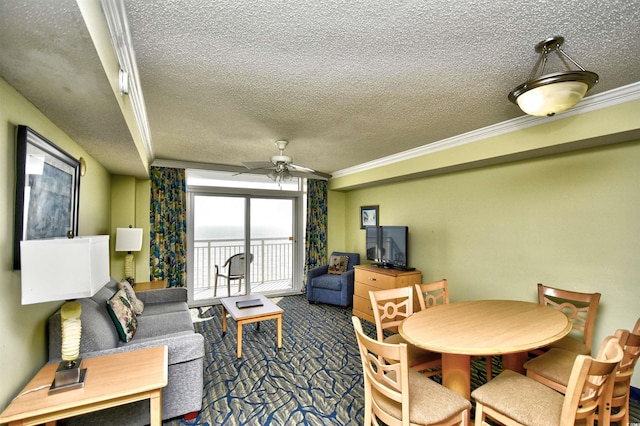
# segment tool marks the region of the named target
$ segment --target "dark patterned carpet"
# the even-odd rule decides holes
[[[272,320],[261,323],[260,330],[253,324],[244,327],[243,358],[236,358],[236,323],[230,318],[226,337],[221,336],[221,305],[192,310],[196,330],[205,336],[205,360],[203,408],[195,420],[173,419],[162,424],[172,426],[189,425],[361,425],[363,420],[363,393],[362,370],[351,319],[352,310],[324,304],[308,305],[305,294],[273,299],[283,310],[283,349],[276,349],[276,322]],[[472,384],[473,388],[485,382],[483,361],[479,360],[472,365]],[[640,404],[633,402],[631,422],[640,422]],[[363,329],[371,336],[375,336],[375,327],[363,320]],[[498,374],[501,369],[498,357],[494,357],[494,374]]]

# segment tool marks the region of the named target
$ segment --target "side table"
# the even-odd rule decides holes
[[[143,282],[135,283],[134,290],[136,292],[140,292],[150,290],[167,288],[167,284],[165,280],[156,280],[158,281],[147,282]]]
[[[48,389],[53,380],[58,364],[46,364],[11,403],[0,416],[0,423],[12,425],[37,425],[146,399],[150,399],[150,425],[158,426],[162,425],[162,388],[168,384],[168,346],[158,346],[150,348],[91,358],[83,358],[82,365],[87,371],[84,388],[52,394],[48,394]]]

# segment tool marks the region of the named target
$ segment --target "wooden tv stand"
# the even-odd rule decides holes
[[[369,291],[373,291],[410,286],[422,282],[422,273],[418,270],[407,271],[377,267],[369,265],[354,265],[355,273],[353,308],[353,314],[362,319],[375,323],[375,320],[369,297]]]

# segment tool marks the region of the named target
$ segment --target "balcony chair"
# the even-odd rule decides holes
[[[615,335],[623,349],[624,353],[623,360],[619,365],[616,373],[611,408],[606,415],[610,414],[610,419],[605,419],[605,424],[612,422],[618,422],[623,425],[629,424],[629,406],[631,377],[640,354],[640,317],[631,332],[621,329],[617,330]],[[565,394],[568,385],[571,368],[578,354],[558,348],[554,348],[524,364],[528,376],[537,381],[560,392]]]
[[[219,278],[227,278],[228,296],[231,297],[230,288],[232,280],[238,280],[238,294],[241,290],[242,281],[245,277],[245,253],[238,253],[228,258],[222,267],[215,265],[214,280],[214,297],[216,297]],[[253,254],[249,254],[249,263],[253,262]],[[225,273],[221,273],[221,271],[226,269]]]
[[[448,282],[446,278],[432,283],[415,284],[415,288],[421,311],[438,305],[449,303],[449,297]],[[485,366],[486,380],[488,381],[492,379],[492,356],[485,356]]]
[[[379,424],[378,419],[388,426],[431,425],[468,425],[471,406],[469,401],[414,370],[410,369],[408,365],[407,345],[403,343],[395,344],[382,343],[368,337],[363,331],[360,319],[353,315],[352,320],[363,366],[365,403],[364,425]]]
[[[402,321],[413,314],[413,286],[374,291],[369,291],[370,301],[375,320],[378,342],[393,344],[405,343],[407,346],[409,367],[417,371],[421,371],[427,378],[442,373],[442,361],[441,354],[422,349],[406,341],[398,332],[398,327]],[[389,332],[395,333],[389,335]]]
[[[603,410],[596,416],[596,412],[604,401],[610,401],[612,396],[616,369],[623,356],[623,351],[616,337],[609,336],[605,341],[597,359],[586,355],[577,355],[572,367],[566,393],[565,395],[528,377],[506,369],[495,378],[472,392],[471,397],[476,400],[475,415],[475,425],[485,425],[487,417],[507,426],[512,425],[568,426],[576,424],[584,424],[593,425],[597,417],[600,425],[605,424]]]
[[[600,293],[585,293],[560,289],[546,286],[538,283],[538,292],[539,304],[551,307],[564,312],[572,322],[572,334],[568,335],[544,348],[531,352],[538,355],[552,348],[558,348],[565,349],[578,354],[591,355],[592,340],[594,325],[601,295]]]
[[[353,267],[361,262],[359,253],[333,252],[330,257],[330,265],[325,265],[314,268],[308,271],[307,278],[307,298],[309,303],[322,303],[336,305],[344,307],[350,306],[353,302],[354,284],[354,272]]]

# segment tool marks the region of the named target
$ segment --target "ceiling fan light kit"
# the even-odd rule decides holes
[[[270,170],[267,174],[268,177],[275,182],[290,181],[293,177],[291,174],[290,169],[296,172],[308,173],[327,179],[329,179],[332,175],[305,167],[293,164],[293,160],[292,157],[284,155],[284,149],[288,146],[288,141],[284,140],[279,140],[274,142],[279,151],[278,155],[271,156],[270,162],[243,162],[244,166],[253,171],[258,170]]]
[[[579,64],[565,53],[561,47],[564,42],[564,37],[556,36],[540,41],[535,47],[535,51],[540,55],[532,71],[528,81],[518,86],[509,93],[508,99],[519,106],[527,114],[535,116],[552,116],[563,112],[571,108],[581,101],[587,91],[593,87],[598,81],[599,77],[596,73],[586,70]],[[551,73],[544,75],[544,71],[548,60],[548,54],[554,51],[557,53],[563,63],[567,60],[579,68],[579,70],[571,70]]]

